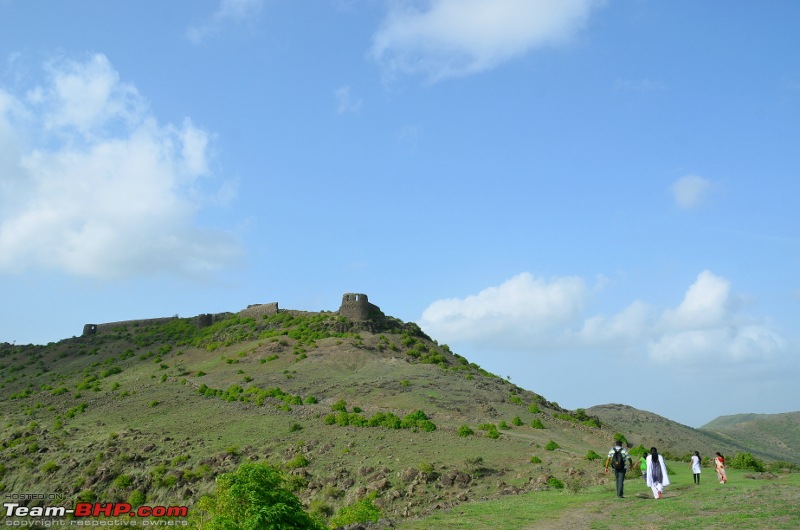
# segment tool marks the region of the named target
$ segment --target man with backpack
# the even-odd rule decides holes
[[[633,464],[630,455],[623,446],[623,442],[619,439],[615,439],[614,445],[608,453],[605,465],[605,472],[608,472],[610,463],[615,474],[616,482],[616,489],[617,497],[623,498],[624,480],[627,469],[626,462],[633,468]]]

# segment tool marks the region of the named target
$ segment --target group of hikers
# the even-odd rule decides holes
[[[641,455],[639,466],[644,480],[651,489],[655,500],[662,498],[664,487],[670,484],[667,468],[663,456],[657,452],[656,447],[651,447],[650,452]],[[605,463],[605,471],[608,472],[610,464],[615,474],[617,497],[623,498],[625,476],[628,468],[627,463],[633,469],[633,462],[630,455],[620,439],[616,439],[614,445],[608,453]],[[727,483],[727,476],[725,471],[724,458],[720,453],[716,452],[713,462],[720,484]],[[688,466],[692,469],[694,484],[700,484],[701,464],[701,458],[699,452],[695,451]]]

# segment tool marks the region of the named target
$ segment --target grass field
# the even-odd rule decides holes
[[[396,527],[400,530],[457,529],[484,530],[564,529],[592,529],[599,530],[625,528],[676,530],[681,529],[800,529],[800,473],[786,474],[771,478],[747,478],[755,475],[744,471],[728,470],[729,482],[723,485],[716,482],[714,471],[704,469],[700,486],[694,485],[688,469],[674,474],[662,500],[654,500],[650,490],[641,479],[629,478],[626,482],[625,499],[616,498],[613,484],[591,487],[578,492],[558,491],[553,490],[506,497],[497,500],[464,504],[450,510],[443,510],[429,517],[401,523]],[[682,470],[686,463],[671,463],[669,467]]]

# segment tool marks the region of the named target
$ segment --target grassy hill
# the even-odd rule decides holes
[[[700,432],[706,433],[719,439],[732,441],[750,447],[759,448],[761,454],[770,454],[772,458],[781,459],[793,462],[800,462],[800,411],[778,414],[742,414],[720,417],[701,427]]]
[[[767,421],[762,427],[752,422],[731,423],[724,417],[709,424],[700,429],[695,429],[651,413],[620,404],[609,404],[596,406],[586,409],[587,413],[599,418],[603,423],[616,426],[620,431],[626,434],[628,441],[634,445],[642,444],[647,447],[655,446],[675,456],[682,457],[698,450],[704,458],[718,451],[725,455],[731,455],[742,452],[749,452],[759,458],[771,461],[783,461],[800,463],[800,445],[793,443],[800,435],[800,413],[773,416],[786,416],[771,422]]]
[[[384,515],[394,518],[421,516],[467,502],[553,488],[574,491],[607,483],[601,461],[586,458],[594,451],[604,455],[614,432],[630,432],[629,442],[657,431],[607,415],[608,407],[569,412],[537,394],[491,374],[428,337],[416,325],[385,316],[369,322],[354,322],[333,312],[282,311],[275,315],[252,318],[229,313],[205,328],[192,319],[122,323],[99,334],[62,340],[45,346],[0,344],[0,409],[4,421],[0,441],[0,481],[5,492],[63,493],[67,505],[79,500],[141,504],[192,504],[214,488],[214,477],[250,460],[266,461],[285,470],[294,491],[312,511],[328,518],[341,508],[372,495]],[[685,427],[669,422],[661,428],[656,442],[662,450],[678,454],[694,448],[696,439],[684,440]]]

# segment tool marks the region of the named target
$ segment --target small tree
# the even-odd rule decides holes
[[[202,530],[324,530],[325,526],[305,511],[299,499],[286,486],[284,477],[274,468],[264,463],[244,463],[234,472],[223,474],[217,478],[216,494],[201,498],[191,522],[193,527]]]
[[[756,458],[750,452],[738,453],[733,459],[728,461],[728,465],[733,468],[758,472],[763,472],[765,468],[764,462]]]

